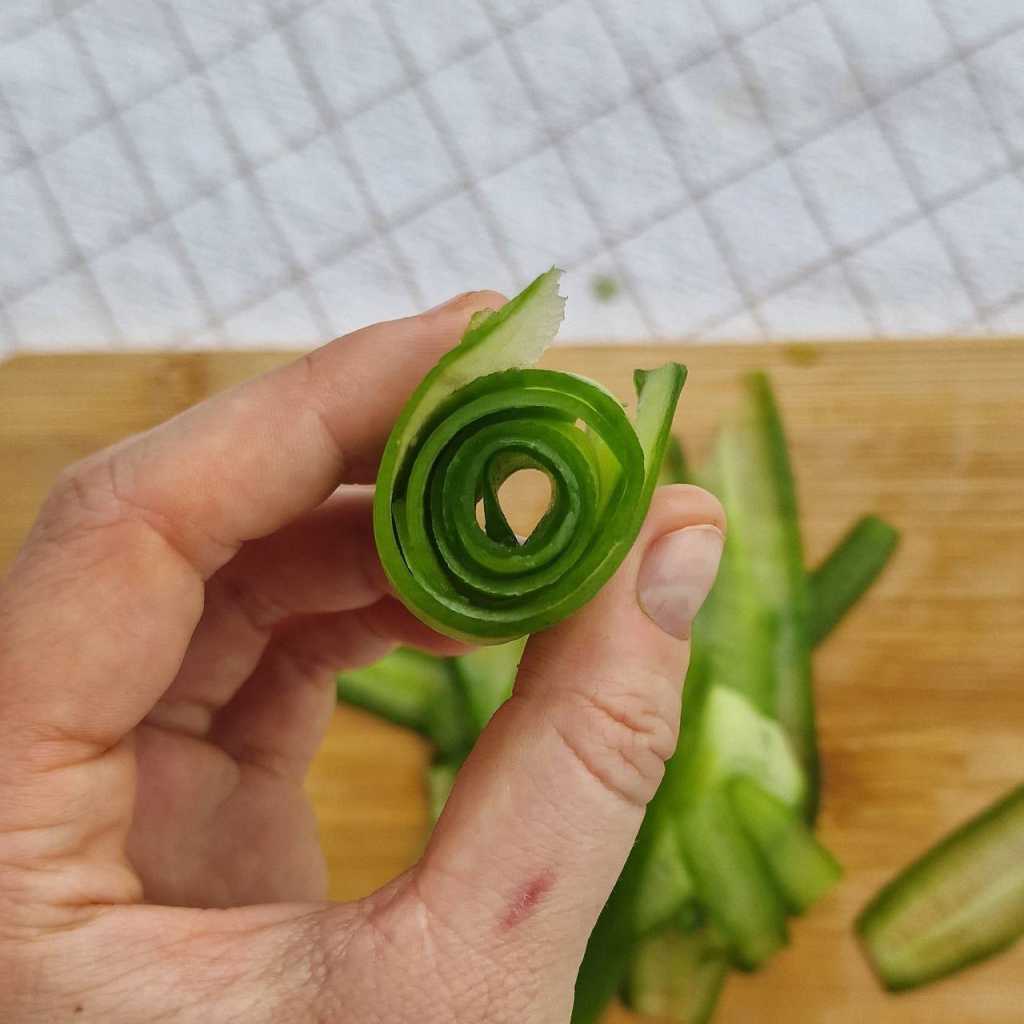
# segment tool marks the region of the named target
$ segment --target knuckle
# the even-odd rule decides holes
[[[679,693],[662,675],[634,671],[620,677],[596,681],[586,689],[568,692],[556,721],[562,739],[589,774],[605,787],[631,803],[645,805],[656,791],[664,772],[664,763],[673,753],[678,735]]]
[[[65,528],[77,525],[86,525],[108,520],[116,510],[117,502],[109,462],[94,456],[72,463],[60,471],[43,506],[41,520],[46,526]]]

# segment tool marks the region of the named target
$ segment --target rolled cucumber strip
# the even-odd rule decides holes
[[[381,459],[374,498],[374,535],[381,562],[399,598],[421,621],[450,636],[479,643],[503,643],[555,624],[591,599],[621,563],[640,530],[657,481],[672,420],[685,378],[685,368],[675,363],[635,374],[637,413],[631,422],[617,398],[597,383],[575,375],[533,368],[559,328],[565,300],[558,293],[559,270],[551,269],[498,311],[474,318],[459,344],[447,353],[416,388],[396,422]],[[551,484],[551,504],[529,538],[520,543],[504,517],[497,494],[502,483],[516,471],[528,468],[545,473]],[[486,526],[478,525],[477,504],[482,503]]]

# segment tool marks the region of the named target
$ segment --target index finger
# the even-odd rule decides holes
[[[342,482],[370,479],[391,425],[414,387],[442,353],[458,341],[474,311],[505,302],[496,292],[473,292],[419,316],[364,328],[288,365],[213,398],[149,432],[93,456],[64,475],[0,591],[0,721],[18,719],[97,744],[111,744],[141,720],[173,678],[202,610],[204,580],[230,559],[244,541],[270,533],[325,499]]]

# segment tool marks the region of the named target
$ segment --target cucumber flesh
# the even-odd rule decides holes
[[[745,775],[758,779],[763,786],[788,805],[796,807],[804,803],[806,783],[788,736],[776,721],[762,714],[741,694],[727,686],[713,685],[703,705],[703,714],[686,768],[686,778],[680,789],[684,799],[719,787],[733,777]]]
[[[858,917],[857,930],[871,964],[884,986],[892,990],[909,989],[955,972],[1012,945],[1024,932],[1024,785],[1020,785],[942,841],[888,884]]]
[[[750,778],[742,777],[731,781],[729,788],[732,805],[743,827],[765,862],[790,911],[801,914],[834,886],[843,873],[836,860],[817,840],[799,814]]]
[[[735,962],[743,969],[756,969],[787,942],[786,908],[755,848],[743,830],[732,809],[726,790],[723,785],[689,808],[679,823],[681,843],[689,870],[695,881],[696,889],[712,920],[726,936]]]
[[[627,1000],[633,1010],[674,1024],[706,1024],[711,1018],[730,968],[727,944],[711,925],[687,932],[671,926],[641,941],[631,959]]]
[[[899,532],[877,516],[869,515],[858,520],[839,542],[821,565],[810,574],[808,581],[809,596],[808,639],[812,645],[818,645],[824,639],[879,576],[894,552],[899,540]]]

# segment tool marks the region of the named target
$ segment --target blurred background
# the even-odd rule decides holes
[[[3,0],[0,20],[0,354],[24,349],[303,346],[375,319],[406,314],[470,287],[514,291],[553,262],[569,270],[566,339],[686,338],[700,341],[1005,333],[1024,329],[1024,10],[1018,0],[457,0],[453,2],[326,0]]]

